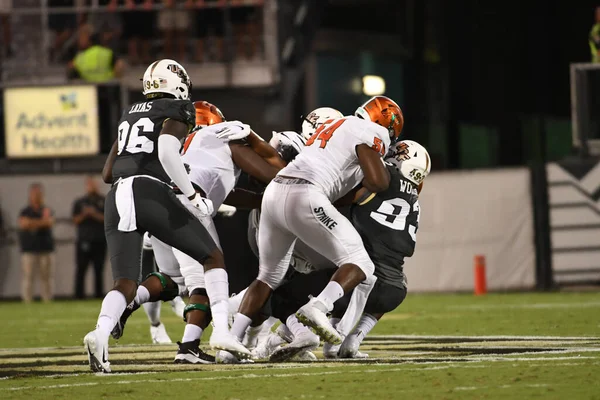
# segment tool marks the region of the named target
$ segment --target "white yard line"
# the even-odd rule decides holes
[[[574,303],[545,303],[523,304],[490,304],[468,305],[451,305],[447,308],[454,309],[469,309],[473,310],[494,309],[559,309],[582,308],[589,308],[600,307],[600,302],[578,302]]]
[[[230,380],[245,379],[268,378],[283,378],[304,377],[328,375],[377,373],[388,372],[395,372],[415,370],[415,371],[432,370],[438,370],[452,368],[451,366],[437,366],[435,367],[429,367],[408,369],[404,368],[381,368],[375,369],[353,370],[322,371],[318,372],[306,372],[279,374],[253,374],[231,375],[207,377],[183,378],[174,378],[167,380],[170,382],[210,381],[217,380]],[[9,391],[16,391],[33,389],[37,390],[44,389],[57,389],[77,387],[105,385],[137,384],[142,383],[152,383],[165,382],[165,379],[144,379],[142,380],[130,380],[76,383],[39,386],[28,386],[8,388],[0,388],[0,390]]]
[[[479,340],[516,340],[521,341],[536,340],[577,341],[600,340],[600,337],[591,337],[587,336],[583,337],[577,336],[514,336],[510,335],[480,336],[460,336],[438,335],[369,335],[364,340],[365,343],[378,340]]]
[[[375,341],[384,341],[399,340],[399,341],[408,340],[480,340],[484,341],[489,340],[526,341],[537,341],[541,340],[556,341],[586,341],[595,340],[600,341],[600,336],[595,337],[589,336],[513,336],[509,335],[483,336],[460,336],[438,335],[368,335],[363,342],[367,343]],[[80,351],[84,353],[83,346],[68,346],[64,347],[17,348],[0,348],[0,355],[6,354],[19,353],[33,354],[47,352],[76,351]],[[177,347],[173,345],[128,344],[130,345],[120,345],[110,346],[115,353],[124,353],[128,350],[134,350],[143,347],[149,348],[156,351],[161,350],[170,351]]]
[[[529,388],[539,388],[550,387],[550,384],[526,384],[522,385],[510,385],[488,386],[474,386],[460,387],[456,387],[452,390],[461,391],[469,391],[487,389],[505,389],[517,387],[522,388],[526,387]]]

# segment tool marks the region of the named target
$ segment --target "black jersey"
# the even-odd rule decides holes
[[[413,255],[419,218],[419,208],[417,188],[414,184],[403,177],[395,168],[388,166],[391,177],[389,188],[378,194],[366,204],[361,206],[357,205],[353,206],[351,212],[352,222],[361,236],[367,251],[375,265],[375,275],[381,280],[391,285],[402,287],[406,285],[406,281],[403,271],[404,257],[409,257]]]
[[[168,183],[172,181],[164,170],[158,158],[158,139],[164,122],[168,119],[178,120],[187,124],[192,128],[195,123],[195,109],[192,102],[188,100],[178,100],[161,98],[135,103],[125,110],[119,122],[118,131],[118,152],[113,168],[113,181],[135,175],[149,175]]]

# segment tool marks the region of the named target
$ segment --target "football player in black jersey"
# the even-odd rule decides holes
[[[363,313],[359,321],[345,338],[338,351],[335,346],[324,346],[325,357],[355,358],[367,356],[358,351],[361,342],[383,315],[396,309],[407,296],[407,282],[403,270],[404,258],[413,256],[420,215],[420,209],[418,200],[424,181],[431,169],[431,161],[426,149],[415,141],[405,140],[392,147],[390,155],[385,159],[391,178],[390,185],[387,190],[374,196],[369,195],[357,205],[352,206],[351,219],[361,236],[368,253],[376,267],[374,275],[378,277],[366,301]],[[343,308],[333,313],[333,324],[337,323],[343,314]]]
[[[105,213],[105,229],[114,283],[113,288],[104,298],[95,330],[85,335],[84,342],[92,372],[111,372],[108,356],[108,338],[124,310],[136,297],[145,295],[136,291],[141,275],[141,253],[144,233],[148,232],[163,242],[184,252],[204,266],[206,290],[210,299],[213,318],[228,318],[228,277],[224,265],[223,255],[203,225],[187,208],[194,208],[207,215],[213,213],[212,204],[192,186],[180,155],[181,144],[195,124],[195,109],[190,99],[192,83],[185,69],[174,60],[164,59],[152,63],[145,72],[142,81],[145,100],[132,105],[124,111],[118,126],[118,137],[105,164],[104,180],[113,184],[106,198]],[[228,331],[212,333],[210,346],[225,349],[242,357],[250,357],[249,353]],[[159,299],[144,299],[152,301],[173,299],[178,293],[178,288],[168,276],[156,272],[154,282],[164,288]],[[172,189],[171,182],[190,200],[186,206],[177,199]],[[112,177],[106,176],[108,171],[112,171]]]
[[[385,313],[392,311],[400,305],[406,296],[406,278],[403,272],[404,257],[413,256],[420,212],[418,198],[425,177],[429,174],[431,166],[429,155],[424,147],[415,142],[406,140],[393,145],[385,160],[391,179],[389,189],[375,195],[362,190],[357,192],[354,205],[344,213],[352,222],[361,236],[366,249],[375,266],[375,275],[377,279],[361,305],[364,309],[357,324],[346,331],[339,331],[345,337],[341,347],[325,343],[323,351],[326,358],[353,358],[367,356],[357,351],[363,339]],[[274,316],[285,323],[299,305],[305,302],[306,297],[320,292],[334,272],[329,265],[325,264],[318,258],[311,256],[303,263],[310,265],[306,269],[317,270],[307,275],[299,273],[288,274],[290,279],[272,294],[272,311]],[[273,361],[283,361],[297,354],[301,350],[301,344],[296,345],[292,342],[287,346],[271,350],[269,358]],[[338,323],[348,309],[353,291],[336,303],[330,322],[340,330]],[[270,340],[276,344],[282,342],[275,340]]]

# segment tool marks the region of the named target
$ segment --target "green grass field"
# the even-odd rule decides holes
[[[172,364],[177,345],[150,345],[148,323],[143,312],[136,313],[129,321],[123,340],[111,344],[111,364],[114,374],[104,375],[89,372],[82,344],[83,336],[94,326],[99,308],[99,301],[25,305],[11,302],[0,302],[0,399],[72,399],[121,398],[136,399],[169,396],[175,398],[217,399],[326,399],[370,398],[375,399],[600,399],[600,293],[501,294],[478,297],[467,295],[410,295],[397,311],[384,317],[360,349],[371,356],[364,361],[268,364],[260,362],[235,366],[216,365],[198,367]],[[172,339],[179,340],[183,330],[183,323],[165,306],[163,310],[163,320]]]

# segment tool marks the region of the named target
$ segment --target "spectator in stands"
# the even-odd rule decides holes
[[[239,6],[244,1],[236,0],[232,0],[232,5],[239,4],[231,9],[231,19],[235,36],[237,57],[238,59],[245,58],[250,60],[254,58],[257,52],[259,43],[259,36],[261,29],[261,22],[259,16],[258,7],[254,6]]]
[[[98,1],[98,7],[105,8],[100,11],[90,13],[87,22],[91,25],[94,32],[99,32],[100,36],[99,40],[101,45],[114,49],[117,47],[118,41],[122,33],[122,20],[121,13],[112,12],[116,9],[119,0],[87,0],[88,3],[93,3],[94,1]]]
[[[48,19],[49,29],[54,33],[54,40],[50,52],[50,58],[55,61],[65,61],[63,54],[66,54],[68,49],[64,48],[68,41],[74,34],[79,25],[82,21],[84,15],[76,15],[74,11],[67,13],[55,13],[51,12]],[[75,0],[48,0],[48,7],[75,7]]]
[[[223,60],[224,15],[222,6],[223,0],[188,0],[186,6],[189,8],[196,7],[200,8],[196,12],[196,29],[197,39],[195,55],[196,61],[202,63],[204,60],[206,41],[210,38],[214,39],[215,45],[215,57],[218,62]],[[212,6],[210,7],[201,7],[205,4]],[[220,7],[213,7],[218,4]]]
[[[591,52],[592,62],[596,63],[600,62],[600,5],[595,10],[595,23],[592,28],[589,34],[589,43]]]
[[[2,26],[2,53],[0,57],[12,57],[12,32],[11,27],[10,14],[12,7],[12,0],[0,0],[0,23]]]
[[[158,16],[158,26],[163,35],[164,53],[167,58],[177,59],[179,61],[185,60],[186,56],[187,32],[190,27],[190,18],[189,14],[183,7],[187,0],[163,0],[164,9],[160,10]],[[175,47],[177,47],[177,51],[175,53]]]
[[[68,77],[71,79],[82,79],[88,82],[99,83],[108,81],[112,79],[121,77],[124,69],[124,62],[117,56],[113,50],[100,44],[98,34],[91,31],[91,27],[89,25],[81,29],[78,42],[78,46],[81,51],[68,63]]]
[[[103,287],[103,273],[107,247],[104,232],[104,204],[105,198],[99,192],[97,183],[92,176],[86,179],[86,195],[74,201],[72,214],[74,223],[77,227],[76,256],[76,262],[75,297],[81,299],[85,297],[85,276],[90,262],[93,266],[95,278],[95,298],[102,298],[104,294]]]
[[[124,38],[128,41],[128,55],[130,64],[148,64],[153,60],[150,55],[151,41],[155,24],[154,17],[156,12],[152,11],[153,4],[153,0],[124,0],[126,6],[130,11],[126,11],[123,16],[123,22],[124,26],[123,33]]]
[[[43,301],[48,302],[53,298],[53,274],[54,240],[52,230],[54,219],[52,211],[44,203],[43,189],[41,184],[35,183],[30,186],[29,193],[29,205],[21,211],[18,221],[21,252],[22,281],[22,300],[28,304],[33,298],[33,284],[34,274],[39,274],[41,282],[41,296]]]

